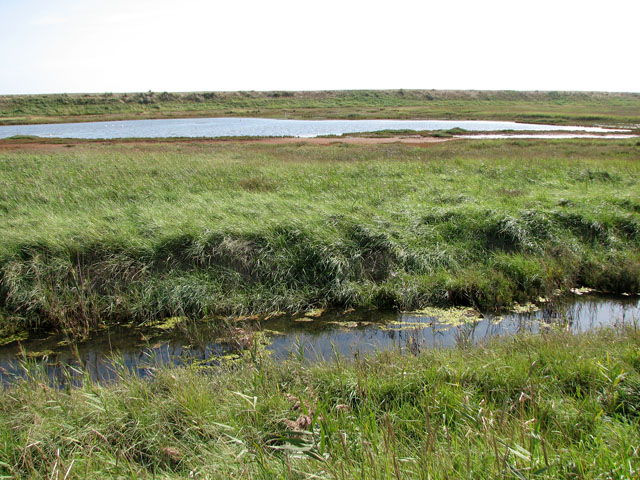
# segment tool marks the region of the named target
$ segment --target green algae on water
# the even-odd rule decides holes
[[[469,307],[453,307],[447,308],[427,307],[423,309],[409,312],[405,312],[412,316],[432,318],[439,323],[455,326],[466,324],[482,318],[483,316],[480,312],[473,308]]]
[[[539,306],[533,303],[517,304],[517,303],[509,310],[515,313],[532,313],[540,310]]]
[[[8,335],[0,333],[0,346],[4,346],[14,342],[22,341],[26,340],[29,336],[29,331],[22,331]]]
[[[185,323],[187,321],[187,317],[181,316],[177,316],[173,317],[169,317],[164,319],[157,322],[150,322],[144,325],[146,326],[167,331],[175,328],[180,325]]]

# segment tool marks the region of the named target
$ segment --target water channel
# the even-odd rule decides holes
[[[0,383],[5,385],[28,375],[25,365],[29,363],[53,385],[79,384],[86,375],[99,382],[109,382],[117,379],[122,369],[143,377],[152,376],[156,368],[194,364],[200,367],[215,366],[222,361],[231,360],[242,350],[250,352],[258,347],[280,362],[295,356],[310,362],[329,361],[337,357],[348,358],[388,349],[398,349],[405,352],[414,353],[431,348],[445,348],[473,345],[491,338],[522,333],[536,334],[557,328],[579,333],[603,327],[640,324],[640,296],[610,296],[589,294],[584,296],[576,296],[499,316],[479,314],[470,310],[464,311],[464,322],[438,317],[429,312],[415,313],[369,311],[328,312],[318,316],[290,316],[258,321],[236,322],[221,329],[219,322],[194,321],[192,325],[169,328],[165,325],[145,328],[115,328],[99,333],[80,343],[75,344],[60,336],[41,335],[22,342],[15,342],[0,348]]]

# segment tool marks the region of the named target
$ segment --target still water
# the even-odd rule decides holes
[[[192,326],[165,330],[157,328],[137,329],[111,329],[77,345],[67,343],[62,337],[42,337],[0,348],[0,381],[5,385],[26,376],[25,362],[41,367],[38,371],[53,384],[80,384],[85,375],[101,382],[116,380],[121,369],[143,376],[152,376],[155,369],[168,365],[185,365],[216,366],[222,358],[237,356],[238,343],[248,340],[249,353],[259,342],[278,362],[294,357],[312,362],[330,361],[338,356],[344,358],[390,349],[416,353],[425,349],[473,345],[491,338],[526,332],[536,334],[549,329],[559,328],[578,333],[603,327],[627,324],[638,326],[640,319],[640,296],[614,297],[597,295],[565,299],[560,303],[542,304],[539,309],[522,313],[512,313],[500,316],[481,315],[462,325],[452,325],[436,317],[424,314],[370,311],[340,312],[328,313],[316,318],[302,317],[294,318],[288,317],[249,323],[251,329],[233,325],[225,330],[196,321]],[[247,339],[244,332],[252,331]],[[22,352],[30,352],[30,359]],[[229,334],[234,329],[235,337]]]
[[[576,131],[596,133],[627,131],[592,127],[563,126],[494,121],[420,120],[298,120],[229,117],[223,118],[169,119],[55,124],[4,126],[0,126],[0,139],[18,135],[33,135],[43,137],[76,138],[90,139],[186,137],[268,136],[306,137],[386,130],[411,130],[418,131],[460,128],[470,131],[499,131],[503,130],[532,131]]]

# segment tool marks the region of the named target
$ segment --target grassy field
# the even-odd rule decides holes
[[[28,380],[10,387],[0,398],[0,472],[7,478],[232,478],[511,479],[636,479],[640,474],[640,334],[635,326],[580,336],[562,333],[495,341],[487,345],[465,349],[427,351],[413,356],[386,352],[370,357],[311,366],[299,359],[277,364],[259,355],[229,366],[212,369],[190,368],[160,370],[153,381],[140,380],[123,372],[118,383],[104,387],[87,381],[82,388],[68,389],[51,388],[48,377],[32,364],[25,363]]]
[[[484,310],[494,310],[579,285],[620,293],[640,291],[640,146],[636,140],[473,141],[457,140],[435,145],[273,145],[256,143],[142,142],[76,144],[73,148],[53,144],[18,151],[0,150],[0,315],[5,337],[15,328],[53,327],[81,335],[102,325],[185,315],[199,318],[207,315],[302,310],[321,306],[417,308],[427,305],[469,304]]]
[[[355,119],[376,118],[409,119],[488,119],[553,124],[640,124],[640,93],[555,92],[469,91],[404,90],[364,91],[279,92],[222,92],[95,94],[0,96],[0,125],[38,123],[158,118],[211,117],[227,116],[314,119],[339,118]]]

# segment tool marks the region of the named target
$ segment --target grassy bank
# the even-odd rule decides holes
[[[117,322],[140,322],[164,317],[302,310],[327,305],[411,309],[429,305],[466,304],[487,310],[499,308],[574,286],[586,286],[618,293],[640,291],[640,148],[636,141],[511,141],[456,141],[424,147],[404,145],[301,145],[171,143],[46,145],[47,149],[0,152],[0,295],[2,323],[8,328],[55,327],[80,333]]]
[[[595,124],[640,124],[640,93],[566,92],[462,91],[410,90],[363,91],[278,92],[221,92],[93,94],[0,96],[0,124],[18,124],[160,118],[214,117],[227,116],[314,119],[341,118],[355,119],[378,118],[407,119],[480,119],[509,120],[533,123],[590,125]]]
[[[0,472],[12,478],[311,478],[388,478],[633,479],[640,475],[640,430],[638,420],[640,400],[640,335],[635,328],[578,336],[560,332],[538,337],[518,337],[464,350],[436,350],[405,356],[392,352],[348,362],[309,366],[297,359],[280,364],[258,357],[210,371],[195,368],[158,371],[154,381],[143,381],[123,373],[119,383],[106,387],[88,383],[76,390],[52,389],[34,366],[25,365],[31,379],[8,389],[0,398]]]

